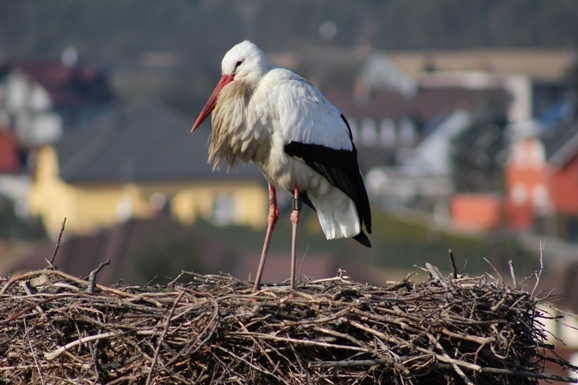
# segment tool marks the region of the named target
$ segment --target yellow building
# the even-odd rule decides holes
[[[190,224],[200,217],[217,224],[229,224],[248,225],[259,228],[265,226],[268,203],[266,184],[260,172],[253,166],[243,166],[228,174],[223,171],[212,173],[212,166],[206,163],[209,129],[189,133],[192,122],[167,108],[149,100],[140,100],[124,106],[120,106],[85,130],[67,136],[55,145],[42,147],[37,153],[35,178],[29,197],[31,214],[41,218],[48,233],[56,237],[66,216],[66,234],[84,234],[132,218],[152,217],[162,212],[170,214],[185,224]]]

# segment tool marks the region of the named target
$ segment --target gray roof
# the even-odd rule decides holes
[[[212,165],[207,165],[207,146],[210,129],[208,122],[193,134],[189,132],[194,120],[185,117],[158,102],[146,99],[142,99],[114,107],[110,112],[82,131],[68,135],[55,145],[58,157],[61,178],[66,181],[75,183],[110,182],[130,182],[199,180],[232,178],[249,179],[262,179],[260,171],[253,165],[242,166],[228,174],[223,170],[212,172]]]
[[[565,166],[568,162],[578,155],[578,120],[573,120],[571,121],[562,123],[558,125],[548,128],[542,133],[541,138],[543,142],[548,162],[561,167]]]

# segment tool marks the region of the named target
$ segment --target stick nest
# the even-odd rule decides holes
[[[512,289],[488,275],[478,277],[442,276],[434,266],[426,265],[431,279],[416,284],[407,278],[401,282],[378,286],[356,283],[342,277],[299,284],[291,299],[286,286],[266,286],[255,296],[251,296],[251,285],[226,275],[202,275],[186,273],[191,282],[184,284],[174,282],[166,286],[112,287],[95,284],[96,272],[88,279],[80,279],[54,269],[30,272],[0,282],[0,384],[256,384],[535,384],[541,379],[572,380],[543,372],[547,360],[565,370],[572,366],[552,355],[554,347],[545,343],[545,333],[538,319],[549,316],[537,310],[538,299],[520,287]]]

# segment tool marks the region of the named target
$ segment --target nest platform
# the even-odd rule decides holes
[[[94,283],[98,270],[85,279],[74,277],[55,269],[33,271],[0,281],[0,384],[390,384],[535,384],[543,379],[570,382],[570,378],[544,373],[546,361],[568,370],[572,366],[555,355],[554,347],[548,344],[540,319],[550,317],[536,308],[540,299],[520,286],[513,288],[489,275],[467,277],[456,274],[444,277],[434,266],[426,265],[431,278],[417,284],[408,278],[380,286],[354,282],[341,276],[298,284],[291,297],[287,286],[265,285],[255,296],[251,295],[252,284],[224,275],[201,275],[189,272],[181,274],[188,283],[173,282],[164,286],[105,286]]]

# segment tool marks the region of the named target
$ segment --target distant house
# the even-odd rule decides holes
[[[11,132],[5,129],[0,122],[0,201],[6,198],[13,202],[15,214],[20,218],[25,219],[27,214],[27,208],[26,193],[30,185],[30,177],[26,174],[22,172],[21,153],[16,139]],[[3,210],[12,210],[11,206],[1,205],[0,212]],[[4,226],[11,226],[14,224],[10,223]]]
[[[439,74],[422,74],[417,80],[415,94],[409,98],[389,91],[375,90],[364,103],[343,103],[343,109],[353,116],[352,130],[357,134],[361,163],[371,142],[379,155],[369,153],[373,163],[365,178],[369,194],[385,206],[408,206],[432,211],[436,219],[447,221],[450,214],[449,201],[455,190],[451,178],[452,168],[451,159],[453,138],[468,127],[477,111],[490,104],[506,113],[510,110],[510,93],[505,85],[509,77],[476,73],[459,73]],[[372,135],[366,133],[370,128],[374,129]],[[362,120],[361,129],[355,122]],[[366,143],[363,138],[374,137]],[[389,155],[390,162],[383,161]],[[341,105],[338,98],[336,104]]]
[[[536,130],[525,130],[514,137],[509,161],[506,171],[506,218],[510,227],[521,230],[534,230],[566,239],[578,243],[578,121],[574,120],[547,128],[537,126]]]
[[[505,85],[507,77],[488,74],[472,73],[454,73],[452,74],[424,74],[417,78],[413,86],[382,87],[365,83],[377,76],[368,76],[361,81],[353,91],[341,89],[329,89],[324,92],[329,100],[339,108],[349,121],[356,145],[359,149],[360,165],[365,172],[374,167],[407,165],[413,168],[419,167],[424,168],[424,172],[439,174],[448,174],[449,142],[453,136],[465,129],[471,120],[471,115],[482,106],[490,103],[506,111],[511,104],[510,92]]]
[[[456,109],[441,120],[421,142],[408,152],[403,161],[403,167],[420,170],[428,174],[449,177],[452,169],[451,159],[452,147],[452,139],[466,129],[472,121],[472,114],[466,110],[460,109]]]
[[[574,111],[569,85],[559,81],[537,81],[521,76],[504,77],[506,87],[513,100],[508,107],[509,129],[510,133],[509,158],[505,171],[505,194],[469,194],[452,198],[451,207],[452,222],[456,227],[483,230],[497,227],[503,225],[511,229],[522,231],[532,230],[578,242],[578,185],[577,172],[573,162],[578,153],[578,124],[572,118]]]
[[[28,166],[33,162],[36,147],[59,141],[65,132],[84,128],[96,117],[109,107],[112,97],[104,71],[80,63],[74,49],[70,48],[64,51],[62,61],[42,59],[0,61],[0,196],[5,197],[14,203],[15,214],[24,221],[28,218],[27,193],[30,183]]]
[[[41,218],[49,234],[57,236],[63,217],[67,218],[67,234],[86,234],[96,229],[134,218],[145,218],[168,213],[184,223],[191,223],[200,217],[218,224],[241,224],[259,227],[265,225],[268,197],[263,178],[255,166],[239,167],[237,171],[227,174],[223,171],[212,173],[212,166],[207,164],[207,150],[208,130],[200,129],[193,136],[189,132],[192,121],[153,101],[140,100],[124,105],[119,105],[84,130],[68,135],[57,144],[44,146],[37,152],[35,176],[29,197],[31,214]]]
[[[405,68],[396,64],[401,62],[394,60],[384,52],[374,51],[368,46],[361,45],[351,49],[330,46],[306,47],[287,53],[269,53],[272,64],[290,68],[313,82],[335,106],[339,108],[349,122],[358,152],[360,167],[364,173],[375,167],[400,166],[410,156],[413,162],[430,164],[431,156],[427,159],[421,159],[421,154],[417,155],[411,151],[420,145],[424,139],[441,127],[452,126],[453,133],[465,128],[464,123],[458,126],[454,114],[458,110],[470,114],[485,103],[493,103],[500,108],[511,109],[511,116],[522,115],[529,110],[532,101],[527,98],[529,79],[522,76],[502,75],[477,71],[467,71],[463,68],[454,72],[423,72],[412,77],[405,74]],[[425,153],[434,150],[429,146],[418,152]],[[448,154],[435,154],[437,161]]]
[[[105,72],[80,63],[74,51],[69,49],[63,56],[63,61],[40,59],[12,61],[0,63],[0,118],[7,123],[9,129],[24,149],[54,142],[59,139],[65,131],[86,126],[95,117],[107,109],[112,99]]]
[[[482,231],[497,228],[502,225],[502,216],[503,202],[501,194],[487,194],[457,194],[453,196],[450,202],[450,213],[452,226],[456,229],[468,231]]]

